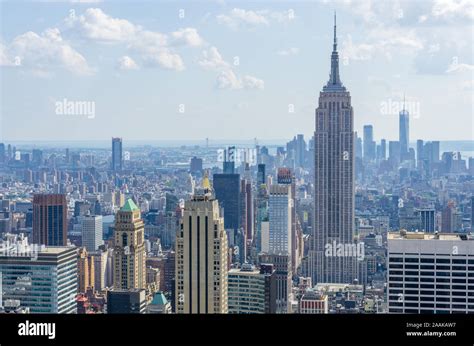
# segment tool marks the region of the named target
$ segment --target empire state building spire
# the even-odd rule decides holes
[[[323,89],[323,91],[345,91],[345,87],[342,84],[339,74],[339,58],[337,48],[336,20],[336,13],[334,13],[334,27],[333,50],[331,56],[331,68],[329,80],[326,85]]]

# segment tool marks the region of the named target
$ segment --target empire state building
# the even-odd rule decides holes
[[[350,283],[357,277],[358,269],[356,255],[348,251],[343,251],[354,247],[354,138],[353,109],[351,105],[351,96],[342,83],[339,74],[339,58],[337,48],[336,25],[336,15],[334,15],[334,39],[329,80],[320,93],[318,107],[315,111],[315,132],[314,136],[315,150],[315,160],[314,225],[310,251],[310,273],[313,280],[319,283]],[[331,251],[336,248],[342,251]]]

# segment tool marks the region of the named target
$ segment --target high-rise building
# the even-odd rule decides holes
[[[123,290],[119,289],[115,289],[107,291],[107,314],[142,314],[146,313],[146,293],[145,289],[134,288],[132,289]]]
[[[111,167],[113,171],[121,171],[123,167],[123,161],[122,142],[122,138],[112,138],[112,167]]]
[[[84,248],[80,248],[78,254],[78,292],[84,293],[90,288],[95,288],[95,264],[93,258],[89,256],[87,250]]]
[[[113,258],[114,264],[114,289],[135,289],[146,288],[146,260],[144,230],[144,223],[141,217],[140,209],[135,204],[132,199],[128,199],[124,206],[117,212],[115,221],[114,244]]]
[[[250,264],[246,263],[240,268],[230,270],[228,275],[228,312],[232,314],[253,314],[276,313],[276,287],[275,272],[272,267],[269,273],[264,270],[259,269]]]
[[[399,164],[401,160],[400,143],[397,141],[389,141],[389,160],[393,165],[397,165]]]
[[[103,232],[102,215],[85,215],[82,220],[82,246],[84,246],[88,252],[90,252],[98,250],[99,246],[103,245]]]
[[[286,254],[291,256],[292,246],[292,236],[291,232],[292,228],[292,205],[293,201],[291,191],[291,185],[285,184],[275,184],[270,186],[269,197],[269,239],[268,252],[274,254]]]
[[[364,160],[369,161],[373,161],[375,158],[375,154],[376,144],[373,138],[374,138],[373,133],[373,126],[371,125],[365,125],[363,128],[363,144],[364,152],[363,154]]]
[[[0,253],[0,261],[1,285],[3,293],[3,300],[19,300],[22,307],[28,307],[31,313],[76,313],[77,309],[75,298],[78,291],[77,268],[77,253],[74,247],[43,246],[37,249],[28,245],[24,245],[22,256],[5,253]]]
[[[362,138],[357,135],[357,132],[355,132],[355,154],[356,158],[358,158],[362,159],[363,157],[363,145]]]
[[[5,153],[6,155],[5,150],[5,145],[4,143],[0,143],[0,163],[4,163],[6,158]]]
[[[423,150],[424,148],[424,144],[423,140],[419,139],[418,141],[417,139],[417,149],[416,153],[417,167],[419,170],[422,170],[424,165],[423,163],[425,159],[425,155]]]
[[[388,313],[433,313],[437,314],[452,313],[474,313],[474,303],[472,299],[474,295],[474,278],[472,277],[474,261],[474,237],[466,235],[439,233],[435,234],[402,231],[388,233]]]
[[[257,179],[257,184],[258,186],[266,183],[265,178],[266,180],[265,168],[265,164],[258,164]]]
[[[435,209],[430,208],[432,209],[423,209],[419,210],[420,222],[420,231],[428,233],[434,233],[435,231]]]
[[[310,253],[310,271],[313,282],[351,283],[357,275],[354,257],[342,256],[325,256],[325,249],[327,245],[333,242],[340,244],[353,244],[354,232],[354,178],[354,148],[353,113],[350,94],[343,85],[339,76],[339,61],[337,49],[336,24],[334,22],[334,36],[333,51],[331,57],[331,69],[330,78],[320,94],[318,107],[316,111],[315,152],[315,184],[314,201],[315,205],[314,222],[314,228]]]
[[[408,158],[409,152],[409,113],[405,108],[405,102],[403,108],[399,113],[399,137],[400,149],[401,159],[404,160]]]
[[[441,219],[441,232],[450,233],[455,232],[456,230],[456,210],[455,205],[453,201],[449,201],[445,208],[442,210]]]
[[[39,244],[51,246],[66,246],[67,242],[67,209],[66,196],[63,194],[36,194],[33,198],[33,241],[35,244]]]
[[[190,171],[191,173],[195,173],[202,172],[203,168],[203,162],[202,158],[197,158],[195,155],[192,159],[191,157],[190,166]]]
[[[219,202],[214,196],[208,179],[206,175],[203,179],[202,188],[197,188],[191,200],[186,201],[180,226],[176,238],[176,286],[175,304],[177,313],[194,313],[201,314],[224,313],[228,313],[228,256],[227,235],[224,228],[224,219],[220,216]]]
[[[267,266],[272,265],[275,277],[276,287],[275,309],[276,313],[287,313],[291,312],[291,298],[292,294],[291,290],[292,286],[291,277],[292,279],[291,259],[288,254],[281,254],[261,253],[258,258],[261,268],[265,265]]]
[[[306,143],[304,139],[304,135],[302,134],[298,134],[296,138],[296,152],[295,163],[297,167],[303,167],[305,163]]]
[[[381,153],[380,158],[381,160],[385,160],[386,158],[386,141],[385,139],[381,139],[381,145],[380,143],[381,149]]]
[[[223,210],[224,224],[225,229],[230,229],[237,230],[240,226],[241,214],[240,209],[241,211],[240,174],[213,174],[213,186],[216,198],[219,202],[219,207]]]

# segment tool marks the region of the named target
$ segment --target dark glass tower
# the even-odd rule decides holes
[[[123,166],[122,145],[122,138],[112,138],[112,167],[111,167],[113,171],[121,171]]]
[[[315,142],[315,190],[314,194],[315,212],[315,220],[310,253],[310,273],[314,282],[343,283],[351,283],[357,276],[356,257],[327,255],[326,250],[328,246],[337,245],[353,244],[354,240],[354,149],[353,113],[350,94],[342,84],[339,74],[339,60],[337,48],[336,27],[336,16],[334,16],[334,37],[333,50],[331,56],[331,68],[329,80],[320,93],[318,107],[315,112],[316,125],[314,138]]]
[[[40,244],[50,246],[67,246],[67,204],[65,195],[61,194],[38,194],[33,196],[33,240],[35,244]]]

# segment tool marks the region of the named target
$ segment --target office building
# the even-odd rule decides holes
[[[474,240],[473,236],[444,233],[435,233],[407,232],[403,230],[399,232],[389,232],[388,240],[388,313],[422,313],[431,314],[460,313],[474,313]]]
[[[291,259],[288,254],[277,254],[261,253],[259,256],[259,262],[261,266],[270,265],[274,271],[276,286],[275,311],[277,313],[281,313],[285,314],[291,312],[291,305],[290,303],[292,294],[291,290],[292,284],[291,280],[292,276]]]
[[[201,173],[203,169],[203,162],[202,158],[198,158],[194,156],[195,157],[191,158],[190,165],[190,172],[193,173]]]
[[[114,288],[119,289],[146,288],[146,260],[144,230],[144,223],[141,218],[140,210],[133,201],[132,199],[128,199],[124,206],[117,212],[115,220],[114,247],[113,255],[114,267]]]
[[[65,313],[74,314],[77,310],[75,298],[78,291],[77,264],[77,253],[76,248],[70,247],[43,246],[36,247],[26,243],[22,245],[21,255],[4,252],[0,252],[0,263],[1,283],[4,301],[9,300],[19,300],[21,307],[28,308],[31,313]]]
[[[107,314],[142,314],[146,313],[146,293],[145,289],[134,288],[126,290],[122,289],[115,289],[107,291]]]
[[[82,220],[82,245],[90,252],[98,250],[99,246],[103,245],[103,232],[102,215],[85,215]]]
[[[400,151],[401,159],[404,160],[408,158],[409,152],[409,113],[405,108],[405,103],[404,101],[404,106],[402,110],[400,111],[399,116],[399,135]]]
[[[291,185],[285,184],[275,184],[270,186],[269,197],[269,207],[268,211],[269,217],[269,238],[268,249],[269,253],[280,254],[288,254],[291,258],[292,244],[292,236],[291,232],[292,228],[292,202]]]
[[[276,281],[275,272],[272,265],[270,269],[265,268],[259,269],[249,263],[244,263],[241,268],[231,269],[228,275],[228,312],[232,314],[259,314],[272,313],[276,312]]]
[[[419,209],[420,223],[420,231],[428,233],[434,233],[435,231],[435,210],[433,209],[421,209],[420,211]]]
[[[112,138],[112,166],[111,164],[112,171],[118,172],[122,171],[123,167],[123,161],[122,142],[122,138]]]
[[[372,161],[375,159],[376,155],[376,144],[373,138],[373,126],[371,125],[365,125],[363,128],[363,146],[364,150],[363,157],[365,161]]]
[[[51,246],[66,246],[67,242],[67,209],[66,196],[63,194],[36,194],[33,198],[33,243]]]
[[[224,221],[220,214],[219,204],[214,195],[207,176],[204,176],[201,188],[197,188],[191,200],[185,202],[182,220],[176,238],[176,273],[175,304],[177,313],[194,313],[199,314],[228,313],[228,256],[227,235],[224,228]]]

